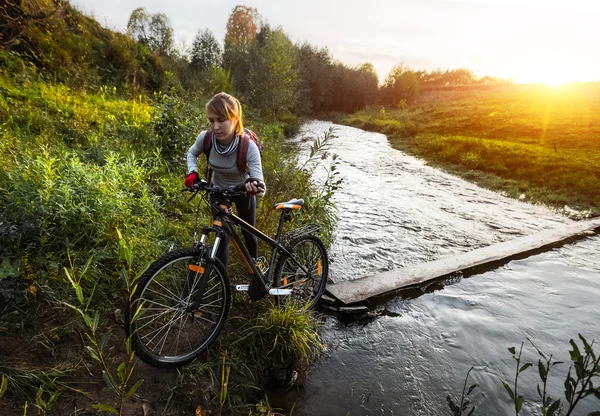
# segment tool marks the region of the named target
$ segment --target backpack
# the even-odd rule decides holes
[[[255,133],[249,129],[244,128],[244,135],[240,139],[237,149],[237,164],[238,170],[242,173],[247,173],[249,170],[246,160],[249,145],[249,141],[252,140],[257,145],[261,159],[262,159],[263,145],[260,141]],[[206,133],[203,140],[203,152],[206,156],[207,160],[207,171],[209,168],[208,160],[212,146],[213,133],[210,128]]]

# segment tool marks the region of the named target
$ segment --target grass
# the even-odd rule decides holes
[[[203,98],[175,94],[131,97],[107,86],[87,91],[48,81],[21,61],[18,56],[0,52],[0,266],[0,343],[8,354],[0,356],[0,414],[58,414],[92,410],[93,406],[122,410],[123,415],[137,413],[140,409],[123,402],[110,391],[104,391],[105,378],[126,376],[127,389],[143,378],[162,382],[142,384],[138,392],[167,414],[192,413],[197,405],[214,411],[231,406],[244,406],[264,400],[263,389],[275,362],[277,369],[297,361],[303,362],[319,344],[313,342],[317,330],[307,314],[277,321],[267,301],[248,305],[246,299],[236,296],[227,329],[192,373],[183,369],[180,375],[137,366],[130,381],[121,323],[128,293],[120,275],[123,268],[137,272],[170,248],[191,245],[195,219],[194,206],[179,194],[186,170],[184,155],[204,121]],[[262,160],[269,191],[259,207],[257,225],[268,233],[276,229],[277,217],[270,208],[275,202],[299,196],[314,202],[304,210],[307,216],[318,216],[329,225],[334,224],[330,198],[314,198],[322,192],[311,183],[309,170],[299,172],[295,167],[295,150],[285,144],[285,122],[260,123],[249,119],[248,123],[266,144]],[[91,322],[106,355],[103,368],[90,352],[89,327]],[[247,326],[256,319],[277,332],[269,339],[269,330],[258,339]],[[91,300],[84,306],[95,313],[86,318],[65,304],[80,305],[82,293]],[[121,236],[136,251],[126,263],[119,257]],[[273,359],[273,346],[281,347],[290,360],[283,363]],[[210,222],[209,212],[201,212],[199,226]],[[232,261],[231,273],[241,272],[241,265]],[[244,330],[246,340],[231,346]],[[223,368],[231,375],[222,377]]]
[[[512,196],[560,209],[567,207],[584,212],[600,212],[600,82],[552,87],[537,85],[521,85],[469,88],[441,88],[422,91],[419,100],[403,109],[369,108],[346,117],[343,123],[386,134],[393,147],[422,158],[433,164],[481,185]]]

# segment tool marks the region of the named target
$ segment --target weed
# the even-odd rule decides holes
[[[470,373],[474,369],[473,365],[468,371],[466,376],[459,403],[457,405],[457,400],[450,394],[447,395],[446,399],[450,408],[452,412],[453,416],[461,416],[465,414],[469,416],[473,414],[476,408],[472,404],[467,398],[474,390],[479,384],[472,384],[467,391],[467,384]],[[469,410],[469,406],[471,406],[470,412]]]

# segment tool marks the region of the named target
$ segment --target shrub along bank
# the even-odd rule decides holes
[[[122,414],[141,413],[142,399],[157,412],[189,414],[197,408],[247,414],[256,407],[247,405],[264,399],[263,387],[273,378],[281,380],[290,369],[301,370],[320,347],[316,333],[316,322],[291,310],[273,310],[268,299],[249,306],[245,297],[236,297],[227,327],[217,343],[210,348],[205,359],[180,371],[160,372],[141,363],[129,374],[135,362],[129,359],[123,336],[123,312],[132,280],[152,261],[172,247],[191,245],[195,220],[194,207],[179,193],[186,170],[184,154],[205,122],[204,105],[207,97],[172,90],[148,96],[140,95],[130,98],[116,88],[100,87],[96,90],[75,89],[65,84],[46,81],[34,67],[16,55],[0,52],[0,302],[0,414],[52,414],[95,409],[114,409]],[[269,190],[259,209],[258,227],[274,231],[276,218],[268,208],[278,201],[302,196],[308,202],[300,222],[321,222],[327,235],[335,222],[331,199],[333,184],[317,185],[311,181],[311,168],[297,169],[295,148],[286,143],[284,131],[297,127],[297,119],[288,116],[288,122],[260,123],[249,109],[246,124],[255,130],[265,143],[263,163]],[[199,224],[208,223],[208,212],[202,211]],[[234,276],[242,270],[239,263],[231,266]]]
[[[600,83],[570,84],[559,87],[536,85],[519,85],[488,87],[439,88],[422,91],[418,101],[409,105],[404,102],[394,108],[371,107],[348,116],[343,122],[353,126],[386,134],[392,146],[422,158],[433,164],[481,185],[513,197],[544,204],[560,209],[569,208],[587,213],[600,211]]]

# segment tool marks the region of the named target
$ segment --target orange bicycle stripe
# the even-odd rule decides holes
[[[236,242],[234,241],[236,240],[231,239],[231,241],[236,249],[240,257],[243,261],[250,274],[254,275],[254,274],[253,270],[245,256],[243,254],[240,248]]]
[[[192,264],[190,264],[189,267],[189,269],[198,273],[204,273],[204,267]]]

